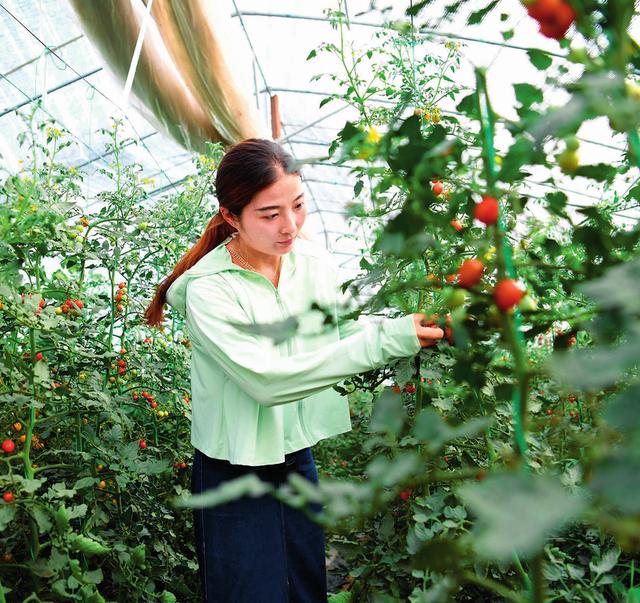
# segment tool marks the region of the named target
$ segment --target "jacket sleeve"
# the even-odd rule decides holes
[[[187,325],[190,335],[228,376],[239,387],[260,404],[267,407],[298,401],[321,391],[351,376],[379,368],[394,358],[415,355],[421,348],[416,333],[412,316],[384,320],[382,325],[368,325],[347,338],[327,345],[316,351],[281,357],[262,337],[236,329],[230,322],[252,324],[242,307],[228,287],[222,287],[212,279],[202,278],[190,284],[187,297]]]

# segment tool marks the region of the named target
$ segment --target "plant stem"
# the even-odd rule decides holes
[[[530,592],[532,587],[531,582],[529,576],[525,571],[519,558],[518,554],[515,551],[513,555],[514,563],[514,567],[519,577],[522,584],[526,591]]]
[[[533,559],[532,563],[533,585],[533,595],[532,599],[533,603],[542,603],[545,601],[544,592],[544,586],[542,568],[543,561],[542,552]]]

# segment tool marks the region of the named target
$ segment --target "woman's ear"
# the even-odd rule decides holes
[[[227,208],[221,207],[220,208],[220,213],[225,221],[234,228],[236,225],[237,219]]]

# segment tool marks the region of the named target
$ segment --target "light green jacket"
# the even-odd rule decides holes
[[[394,358],[415,355],[420,349],[412,316],[383,320],[380,325],[368,324],[363,317],[357,321],[340,321],[338,328],[317,335],[324,316],[319,311],[309,312],[312,302],[330,309],[337,325],[345,303],[353,297],[341,293],[336,260],[318,244],[298,238],[292,250],[283,256],[278,289],[264,276],[235,265],[225,245],[230,241],[230,237],[206,255],[172,284],[167,294],[167,302],[186,319],[186,326],[191,343],[192,427],[192,445],[208,456],[237,464],[253,466],[284,463],[284,455],[316,444],[319,440],[349,431],[351,425],[348,400],[331,388],[348,377],[381,367]],[[277,346],[270,337],[245,332],[229,323],[261,324],[278,322],[292,316],[300,316],[300,330],[292,337]]]

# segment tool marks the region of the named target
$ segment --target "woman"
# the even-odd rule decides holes
[[[335,264],[327,250],[299,237],[307,212],[300,172],[289,172],[294,160],[276,142],[251,138],[230,148],[219,164],[216,180],[216,193],[220,208],[196,246],[182,259],[169,278],[161,284],[145,316],[148,325],[160,325],[165,301],[184,316],[192,345],[192,442],[195,452],[192,474],[192,494],[197,494],[250,472],[279,488],[294,471],[316,484],[319,480],[310,449],[319,440],[351,430],[348,401],[330,387],[348,377],[383,366],[393,358],[410,356],[443,337],[442,329],[422,327],[423,314],[384,320],[380,327],[357,321],[339,320],[345,296],[340,295]],[[240,500],[209,509],[194,510],[196,544],[206,603],[220,602],[311,603],[327,601],[324,530],[295,509],[267,496]],[[279,343],[257,331],[235,327],[283,322],[297,316],[301,329]],[[319,333],[325,315],[308,313],[314,301],[329,312],[338,328]],[[317,514],[323,511],[319,503],[310,508]]]

